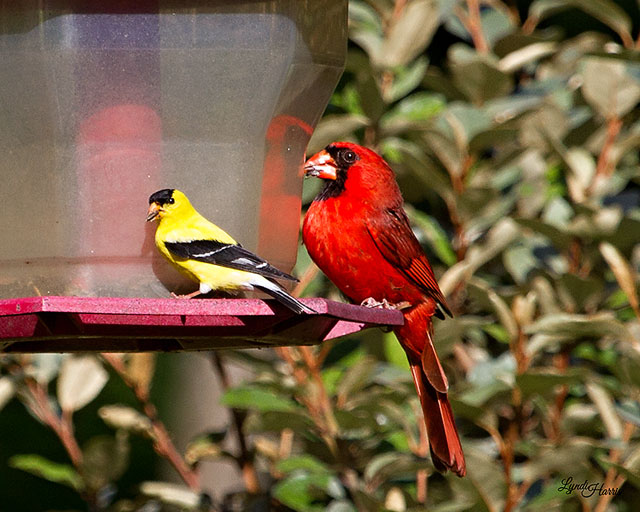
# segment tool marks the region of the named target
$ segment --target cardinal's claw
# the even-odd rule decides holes
[[[399,310],[405,309],[412,306],[408,301],[404,301],[394,304],[391,303],[385,299],[378,301],[372,297],[370,297],[362,301],[360,305],[365,307],[372,308],[392,309]]]

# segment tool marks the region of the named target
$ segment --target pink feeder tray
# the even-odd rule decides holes
[[[297,315],[273,300],[249,299],[195,299],[191,300],[144,298],[107,298],[42,296],[26,298],[0,300],[0,353],[181,351],[304,345],[312,345],[370,328],[403,325],[403,314],[396,310],[374,309],[317,298],[302,301],[318,313]]]

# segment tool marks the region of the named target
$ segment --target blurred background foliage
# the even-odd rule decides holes
[[[426,250],[456,318],[436,322],[436,344],[452,384],[451,397],[469,467],[466,479],[435,472],[429,458],[417,400],[402,351],[391,333],[373,331],[318,347],[219,353],[209,357],[226,391],[221,402],[231,410],[227,428],[198,436],[183,451],[174,445],[153,403],[163,387],[153,355],[3,357],[0,385],[1,510],[87,509],[116,511],[197,510],[393,511],[636,510],[640,497],[640,309],[638,293],[640,266],[640,61],[640,4],[633,0],[350,0],[350,49],[346,71],[310,144],[309,155],[333,140],[351,139],[380,151],[396,171],[414,228]],[[235,492],[211,497],[200,492],[199,468],[206,460],[230,459],[242,472]],[[342,299],[301,248],[298,262],[299,294]],[[226,366],[230,360],[250,368],[255,377],[237,386],[229,379]],[[157,457],[169,460],[180,483],[154,482]],[[568,478],[597,485],[596,491],[559,491]],[[305,183],[304,200],[307,204],[318,190],[317,179]],[[44,489],[25,496],[27,488]]]

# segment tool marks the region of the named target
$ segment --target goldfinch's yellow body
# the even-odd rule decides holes
[[[149,200],[148,221],[157,220],[158,224],[155,236],[155,243],[162,255],[168,260],[182,273],[200,284],[199,290],[189,295],[205,294],[213,290],[220,290],[233,293],[238,291],[259,289],[269,294],[297,313],[313,311],[284,291],[273,279],[296,280],[293,277],[277,269],[261,258],[243,248],[226,232],[200,215],[182,192],[172,189],[164,189],[153,194]]]

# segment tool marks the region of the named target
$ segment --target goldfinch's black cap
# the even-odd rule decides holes
[[[149,204],[155,203],[159,205],[163,205],[169,202],[173,195],[175,189],[162,189],[152,194],[149,198]]]

